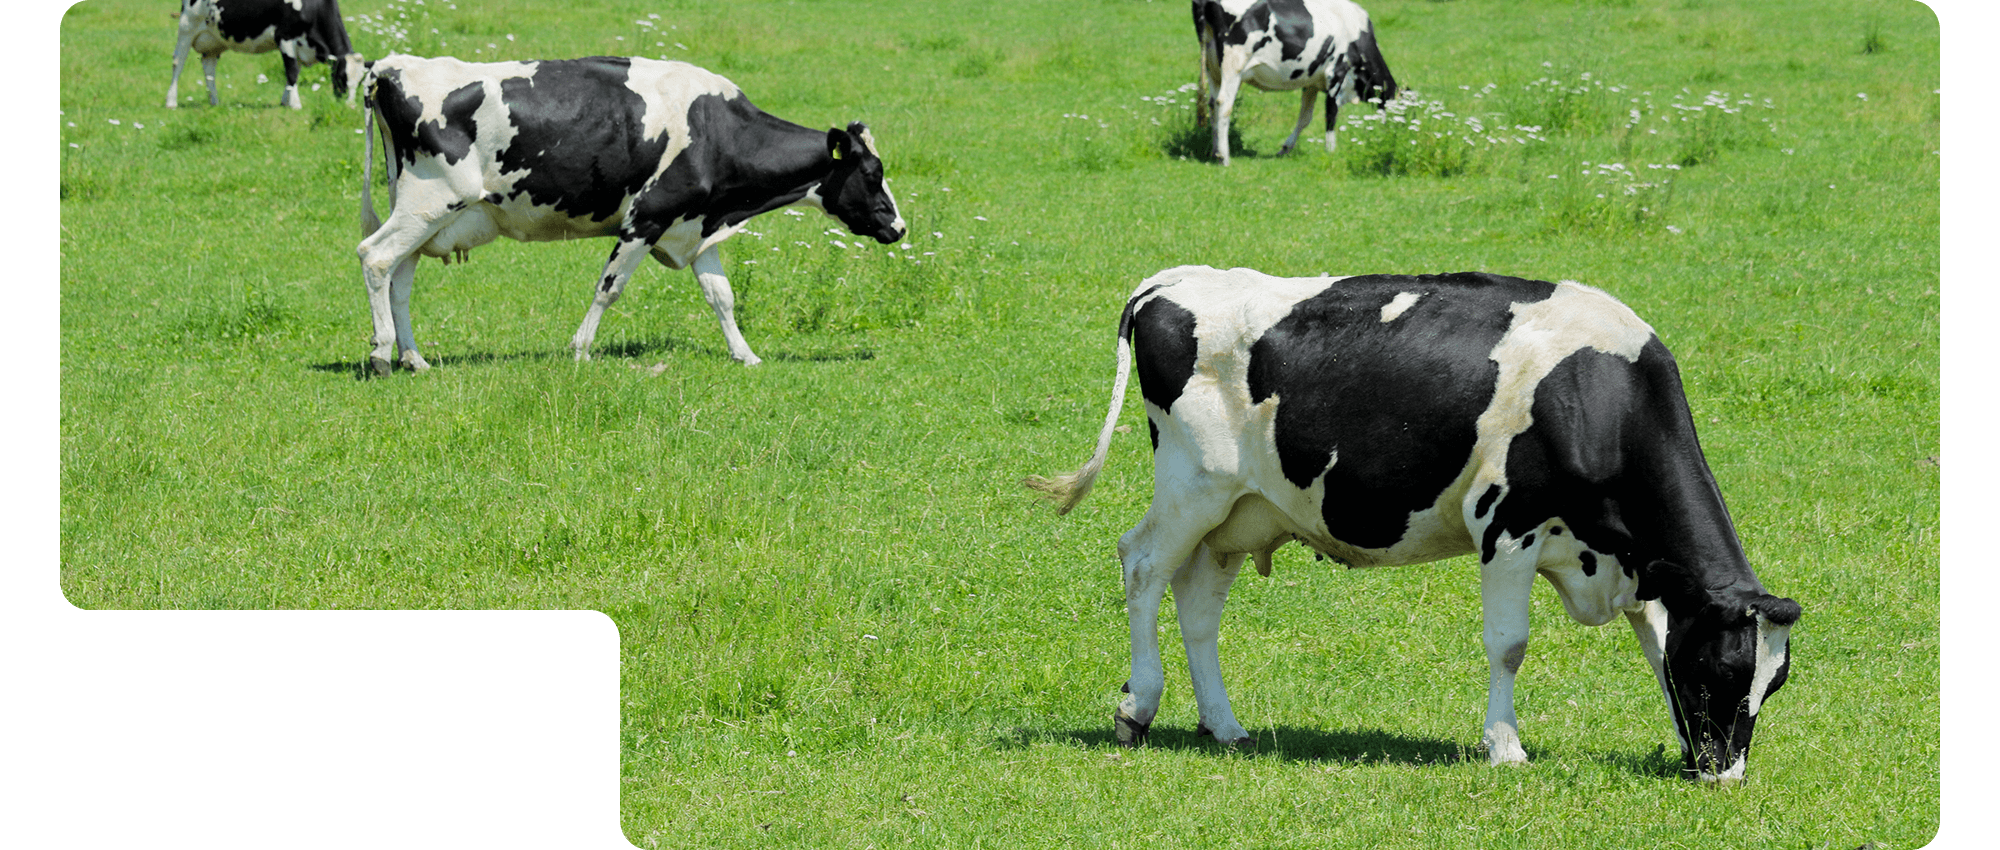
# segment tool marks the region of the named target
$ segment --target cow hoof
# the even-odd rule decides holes
[[[415,351],[404,351],[401,358],[402,365],[414,372],[420,373],[431,369],[430,364]]]
[[[1233,749],[1245,749],[1254,748],[1254,738],[1247,735],[1228,739],[1216,737],[1215,732],[1204,724],[1198,724],[1196,731],[1197,737],[1205,737],[1214,739],[1222,746]]]
[[[391,374],[393,370],[393,364],[387,359],[380,357],[371,357],[369,361],[372,371],[375,375],[385,377]]]
[[[1114,713],[1114,734],[1119,745],[1127,747],[1137,747],[1144,744],[1150,729],[1150,723],[1141,723],[1125,714],[1122,708]]]

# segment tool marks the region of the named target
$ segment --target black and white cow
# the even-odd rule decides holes
[[[1280,156],[1292,150],[1312,116],[1317,95],[1326,97],[1325,147],[1334,151],[1339,104],[1360,101],[1384,102],[1395,97],[1396,83],[1376,44],[1372,23],[1363,8],[1347,0],[1193,0],[1192,13],[1202,56],[1196,106],[1198,123],[1206,124],[1213,109],[1214,151],[1223,166],[1229,163],[1228,130],[1238,89],[1243,82],[1266,91],[1302,90],[1302,104],[1297,124],[1280,149]]]
[[[1750,567],[1697,441],[1674,359],[1648,325],[1604,292],[1572,282],[1551,283],[1477,273],[1279,279],[1246,269],[1179,267],[1145,280],[1124,306],[1112,403],[1093,458],[1075,474],[1026,482],[1072,507],[1086,495],[1104,463],[1134,357],[1154,443],[1154,497],[1143,520],[1119,539],[1133,652],[1129,694],[1113,717],[1120,742],[1143,741],[1164,691],[1156,625],[1160,599],[1171,585],[1203,732],[1230,744],[1249,737],[1232,713],[1220,673],[1216,641],[1225,596],[1247,554],[1267,576],[1273,551],[1293,540],[1352,567],[1412,564],[1477,552],[1490,685],[1483,738],[1493,764],[1524,762],[1512,692],[1528,639],[1530,589],[1538,572],[1554,586],[1571,618],[1592,626],[1625,615],[1657,677],[1681,742],[1685,775],[1707,781],[1739,781],[1760,707],[1787,680],[1790,628],[1802,612],[1797,602],[1768,594]]]
[[[762,113],[727,79],[687,63],[611,57],[483,64],[394,54],[372,63],[362,86],[370,109],[368,164],[372,166],[373,122],[381,120],[393,208],[386,222],[375,217],[364,167],[361,260],[374,320],[372,366],[385,375],[397,362],[418,372],[428,368],[415,343],[407,307],[418,255],[451,259],[502,236],[529,242],[615,235],[618,241],[595,284],[595,298],[571,343],[577,359],[586,359],[600,319],[648,253],[668,268],[692,267],[734,357],[749,366],[761,362],[743,339],[733,317],[734,299],[716,248],[755,215],[795,204],[820,209],[857,234],[891,244],[908,230],[885,181],[874,139],[862,123],[820,132]]]
[[[336,0],[182,0],[170,85],[165,100],[165,107],[176,108],[178,80],[190,50],[200,55],[211,106],[218,104],[215,70],[219,56],[227,50],[254,54],[277,50],[281,53],[286,81],[279,104],[297,109],[302,106],[297,89],[300,67],[326,62],[334,64],[331,75],[334,97],[343,99],[365,71],[364,59],[352,50]]]

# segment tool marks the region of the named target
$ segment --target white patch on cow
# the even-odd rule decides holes
[[[1722,785],[1732,785],[1742,781],[1745,772],[1746,762],[1746,753],[1738,753],[1729,768],[1720,773],[1699,772],[1696,777],[1700,782]]]
[[[1748,716],[1756,717],[1775,677],[1787,658],[1790,626],[1770,623],[1766,618],[1752,611],[1751,613],[1756,619],[1758,631],[1754,672],[1749,694]]]
[[[1412,292],[1404,292],[1399,294],[1381,309],[1380,322],[1387,323],[1394,321],[1423,297],[1422,293]]]
[[[1468,491],[1483,492],[1489,485],[1504,484],[1507,455],[1512,438],[1530,427],[1534,392],[1546,375],[1568,355],[1587,346],[1636,362],[1644,345],[1653,337],[1653,329],[1621,303],[1600,290],[1571,281],[1561,281],[1547,300],[1513,305],[1513,322],[1490,356],[1499,366],[1498,380],[1492,402],[1476,423],[1481,467]]]

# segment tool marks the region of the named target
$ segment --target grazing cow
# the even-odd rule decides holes
[[[822,210],[855,233],[890,244],[907,231],[886,183],[874,140],[862,123],[820,132],[765,114],[725,78],[686,63],[615,57],[477,64],[452,59],[392,55],[372,63],[362,86],[369,109],[367,164],[372,167],[373,123],[381,119],[393,209],[385,223],[376,217],[369,194],[370,167],[364,167],[361,259],[374,319],[372,366],[384,375],[398,362],[415,371],[427,369],[411,330],[408,303],[417,256],[464,259],[466,252],[501,235],[528,242],[615,235],[617,243],[596,282],[595,298],[570,344],[579,360],[586,359],[599,322],[647,254],[673,270],[691,265],[735,359],[751,366],[760,362],[739,333],[716,246],[758,214],[795,204]]]
[[[1512,692],[1528,638],[1530,589],[1538,572],[1552,583],[1573,620],[1599,626],[1624,613],[1658,679],[1682,745],[1682,771],[1703,781],[1739,781],[1759,708],[1787,679],[1789,629],[1802,613],[1797,602],[1768,594],[1750,568],[1699,446],[1674,359],[1650,327],[1619,302],[1591,287],[1473,273],[1292,279],[1249,271],[1180,266],[1145,280],[1127,302],[1119,326],[1118,364],[1110,411],[1091,460],[1075,474],[1025,482],[1072,507],[1086,495],[1104,462],[1134,356],[1155,449],[1153,502],[1142,521],[1119,539],[1133,653],[1127,696],[1113,717],[1119,741],[1139,744],[1156,715],[1164,684],[1155,627],[1159,602],[1171,584],[1203,732],[1229,744],[1249,738],[1233,714],[1221,679],[1216,642],[1224,599],[1247,553],[1267,576],[1273,551],[1293,539],[1350,567],[1412,564],[1477,552],[1490,685],[1483,738],[1493,764],[1524,762]]]
[[[1291,151],[1313,115],[1315,96],[1325,94],[1325,147],[1330,152],[1335,149],[1338,105],[1359,101],[1383,102],[1396,96],[1396,83],[1376,44],[1372,24],[1365,10],[1348,0],[1193,0],[1192,13],[1202,56],[1197,96],[1197,122],[1205,125],[1213,109],[1214,151],[1223,166],[1229,163],[1228,131],[1235,99],[1242,82],[1267,91],[1302,90],[1302,107],[1295,127],[1280,149],[1279,156]]]
[[[220,55],[227,50],[254,54],[277,50],[281,53],[286,81],[279,105],[302,108],[297,89],[300,67],[326,62],[335,64],[331,74],[334,97],[344,98],[366,69],[362,57],[352,51],[336,0],[182,0],[172,74],[164,106],[176,108],[178,80],[190,49],[200,55],[211,106],[218,104],[214,70]]]

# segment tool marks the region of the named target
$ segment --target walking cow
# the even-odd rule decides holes
[[[1334,151],[1339,104],[1367,100],[1379,104],[1396,96],[1396,83],[1376,44],[1372,23],[1363,8],[1347,0],[1192,0],[1192,14],[1202,53],[1197,98],[1197,122],[1206,124],[1213,109],[1214,151],[1222,165],[1229,165],[1228,133],[1234,102],[1242,82],[1267,91],[1302,90],[1302,104],[1297,123],[1279,151],[1280,156],[1292,150],[1312,116],[1316,97],[1325,95],[1325,148]]]
[[[686,63],[615,57],[477,64],[452,59],[391,55],[371,64],[363,85],[370,113],[362,202],[363,239],[358,248],[374,321],[372,367],[385,375],[398,363],[417,372],[427,369],[410,326],[409,301],[417,255],[456,259],[500,236],[531,242],[615,235],[618,241],[596,282],[594,300],[570,344],[579,360],[587,358],[600,319],[648,253],[668,268],[692,267],[719,324],[732,357],[750,366],[761,362],[737,331],[732,296],[716,248],[755,215],[794,204],[820,209],[856,233],[888,244],[902,238],[907,228],[885,181],[874,139],[862,123],[820,132],[762,113],[727,79]],[[370,195],[374,122],[380,118],[393,208],[386,222],[376,217]]]
[[[221,54],[229,50],[253,54],[277,50],[281,53],[286,80],[279,105],[302,108],[297,89],[300,67],[326,62],[334,64],[331,74],[334,97],[343,99],[365,71],[364,58],[352,51],[336,0],[183,0],[169,88],[165,100],[165,107],[176,108],[178,80],[189,52],[199,53],[211,106],[218,104],[214,69]]]
[[[1483,738],[1493,764],[1524,762],[1512,692],[1528,638],[1530,589],[1538,572],[1553,584],[1572,619],[1598,626],[1624,613],[1658,679],[1681,743],[1684,774],[1704,781],[1739,781],[1760,707],[1788,677],[1790,628],[1802,613],[1797,602],[1768,594],[1750,567],[1698,443],[1673,357],[1646,323],[1604,292],[1571,282],[1551,283],[1477,273],[1289,279],[1249,271],[1180,266],[1145,280],[1125,304],[1110,413],[1090,461],[1076,474],[1027,482],[1061,500],[1065,513],[1086,495],[1103,465],[1135,356],[1154,445],[1154,497],[1143,520],[1119,539],[1133,656],[1127,696],[1113,717],[1120,742],[1139,744],[1155,717],[1164,686],[1156,629],[1158,604],[1171,584],[1203,733],[1229,744],[1247,739],[1223,688],[1216,643],[1224,599],[1246,555],[1268,576],[1273,551],[1293,540],[1353,567],[1415,564],[1477,551],[1490,683]]]

